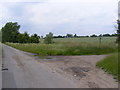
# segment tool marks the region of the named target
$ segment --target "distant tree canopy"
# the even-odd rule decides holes
[[[73,34],[67,34],[66,37],[68,38],[72,38],[73,36]]]
[[[39,43],[39,39],[40,37],[36,34],[35,34],[31,36],[28,36],[30,35],[26,32],[23,33],[23,34],[19,32],[20,26],[20,24],[19,26],[17,22],[12,23],[14,22],[9,22],[7,23],[6,23],[4,27],[3,26],[1,30],[2,34],[2,42],[6,42],[21,43]]]
[[[75,34],[74,37],[77,37],[77,34]]]
[[[96,37],[98,36],[94,34],[89,37]]]
[[[117,37],[117,34],[102,34],[98,35],[94,34],[89,36],[88,35],[84,36],[80,36],[76,34],[72,35],[74,34],[66,34],[66,36],[59,35],[57,36],[53,36],[53,38],[78,38],[91,37]]]
[[[103,36],[112,36],[109,34],[103,34]]]
[[[97,36],[97,35],[94,34],[89,37],[113,37],[118,35],[116,34],[101,34]]]

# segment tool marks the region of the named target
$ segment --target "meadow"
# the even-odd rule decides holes
[[[116,37],[102,37],[101,42],[100,44],[99,41],[99,37],[86,37],[82,38],[55,38],[53,41],[55,42],[51,44],[44,44],[43,39],[40,39],[40,43],[39,44],[35,44],[31,43],[27,44],[11,43],[4,43],[18,49],[29,52],[34,53],[41,56],[52,55],[96,55],[107,54],[115,52],[117,52],[117,44],[115,43],[116,39]]]

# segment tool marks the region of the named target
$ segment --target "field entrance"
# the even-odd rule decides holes
[[[113,79],[112,75],[109,75],[102,70],[98,68],[96,68],[96,63],[102,59],[103,59],[108,55],[85,55],[83,56],[51,56],[51,58],[41,59],[35,57],[38,62],[41,63],[42,63],[49,67],[52,71],[52,73],[58,73],[64,77],[65,77],[72,80],[76,83],[77,87],[82,88],[114,88],[112,87],[116,88],[118,87],[118,83]]]

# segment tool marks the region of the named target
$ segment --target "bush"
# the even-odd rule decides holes
[[[47,34],[44,40],[45,43],[48,44],[53,43],[53,33],[49,32],[49,34]]]

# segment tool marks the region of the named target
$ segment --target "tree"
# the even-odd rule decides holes
[[[100,34],[99,37],[102,37],[104,35]]]
[[[118,19],[118,26],[117,35],[118,39],[117,37],[117,42],[120,46],[120,21]]]
[[[43,36],[40,37],[43,38]]]
[[[74,36],[71,34],[67,34],[66,37],[68,38],[72,38]]]
[[[106,37],[111,36],[110,34],[104,34],[102,35]]]
[[[39,39],[40,37],[36,34],[34,34],[30,37],[28,33],[26,32],[23,33],[23,34],[19,32],[20,24],[19,26],[17,22],[12,23],[14,22],[9,22],[7,23],[6,23],[4,27],[3,26],[1,30],[2,32],[2,42],[6,42],[21,43],[39,43]]]
[[[75,34],[74,37],[77,37],[77,34]]]
[[[117,34],[113,34],[111,35],[112,37],[117,36]]]
[[[29,39],[29,43],[39,43],[39,41],[40,37],[36,34],[35,34],[31,35],[31,37]]]
[[[94,34],[89,37],[96,37],[98,36]]]
[[[18,43],[18,38],[19,32],[18,32],[15,31],[11,33],[10,37],[10,41],[8,42]]]
[[[2,32],[0,28],[0,42],[2,42]]]
[[[24,43],[29,43],[29,34],[26,32],[24,32],[23,36],[24,34]]]
[[[19,26],[17,22],[12,23],[14,22],[9,22],[7,23],[6,23],[4,27],[3,26],[1,30],[2,32],[2,42],[16,42],[17,40],[17,38],[16,38],[19,33],[20,24]]]
[[[46,36],[44,40],[45,43],[48,44],[53,43],[53,33],[49,32],[49,34],[46,34]]]
[[[63,36],[59,35],[57,36],[53,36],[53,38],[65,38]]]
[[[25,43],[25,38],[24,34],[19,33],[18,36],[18,43]]]
[[[36,34],[33,34],[30,39],[31,39],[31,43],[39,43],[39,41],[40,37]]]

